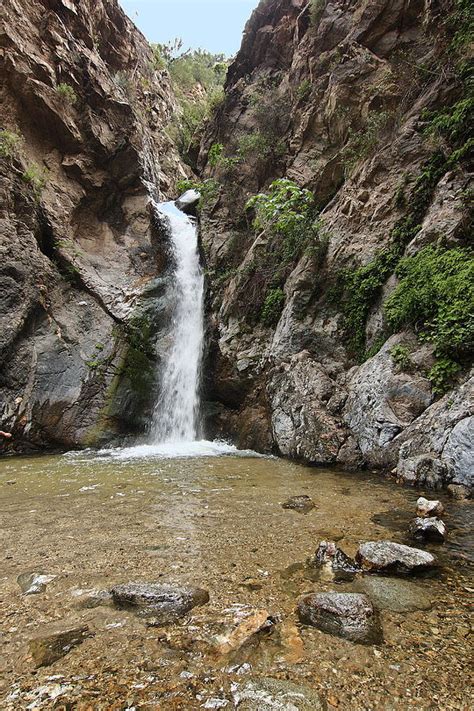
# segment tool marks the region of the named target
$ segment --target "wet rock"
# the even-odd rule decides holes
[[[216,650],[218,654],[229,654],[236,651],[252,641],[258,633],[269,631],[276,622],[269,614],[267,610],[261,609],[259,610],[252,610],[246,611],[244,618],[239,621],[229,632],[221,637]]]
[[[366,595],[358,593],[345,593],[329,592],[327,593],[317,593],[306,596],[299,601],[297,611],[299,619],[302,623],[313,626],[324,632],[344,638],[362,644],[377,644],[383,642],[383,635],[378,616],[370,600]]]
[[[355,582],[355,588],[358,592],[365,593],[370,598],[377,609],[388,610],[395,612],[410,612],[418,610],[427,610],[431,609],[432,605],[431,599],[424,589],[414,583],[394,578],[366,576]]]
[[[76,599],[75,606],[78,609],[92,609],[102,605],[108,605],[112,600],[112,596],[110,592],[105,590],[76,590],[72,592]]]
[[[308,686],[281,679],[266,678],[254,679],[239,687],[233,693],[235,706],[241,711],[322,711],[325,707],[316,692]]]
[[[431,554],[425,551],[415,548],[389,541],[373,541],[361,544],[356,555],[356,560],[361,566],[364,571],[376,573],[399,574],[415,574],[430,569],[436,565],[436,558]]]
[[[183,212],[187,214],[195,214],[197,206],[202,195],[196,190],[192,189],[188,190],[177,199],[175,203],[177,208]]]
[[[410,527],[410,531],[415,539],[443,543],[446,539],[446,527],[444,522],[436,517],[427,517],[429,518],[416,517]]]
[[[409,484],[413,486],[424,486],[434,489],[441,489],[448,476],[448,465],[439,458],[427,454],[423,454],[413,457],[404,458],[400,457],[397,467],[396,475],[398,481]]]
[[[425,517],[438,516],[444,513],[444,508],[442,504],[439,500],[429,500],[423,497],[419,497],[417,501],[417,505],[416,512],[417,516],[421,517]]]
[[[447,488],[449,495],[453,498],[457,500],[468,500],[471,496],[471,491],[469,487],[461,484],[450,484]]]
[[[315,508],[315,504],[309,496],[305,495],[297,495],[290,498],[281,505],[285,509],[290,509],[295,510],[301,513],[305,514]]]
[[[240,585],[245,588],[251,591],[257,591],[262,589],[263,585],[261,579],[249,577],[244,579],[242,583]]]
[[[55,579],[56,575],[50,575],[40,572],[33,572],[29,573],[23,573],[18,576],[17,581],[24,595],[39,594],[45,592],[48,583]]]
[[[47,666],[53,663],[67,654],[74,647],[82,643],[89,636],[89,628],[85,626],[59,630],[45,636],[39,636],[29,641],[29,649],[34,661],[36,667]]]
[[[336,543],[332,541],[321,541],[316,551],[315,556],[310,562],[310,566],[321,569],[322,576],[326,579],[330,580],[334,579],[343,580],[352,580],[357,572],[360,572],[360,568],[355,561],[348,556],[343,550],[336,546]]]
[[[131,608],[141,617],[150,618],[149,623],[158,625],[171,623],[182,617],[194,607],[206,604],[209,600],[209,592],[197,587],[180,587],[171,585],[150,583],[129,583],[116,586],[110,590],[114,603],[120,608]]]

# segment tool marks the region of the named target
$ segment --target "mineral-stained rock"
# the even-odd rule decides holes
[[[445,541],[446,537],[446,527],[443,521],[435,517],[416,517],[410,527],[410,531],[415,539],[437,542],[441,543]]]
[[[358,592],[365,593],[370,598],[377,609],[385,610],[390,610],[396,612],[409,612],[419,610],[429,610],[432,606],[431,598],[423,588],[411,582],[394,578],[371,576],[364,576],[357,580],[355,584],[355,588]]]
[[[281,505],[285,509],[292,509],[305,514],[312,510],[315,506],[315,505],[311,498],[307,495],[300,495],[291,497]]]
[[[270,629],[274,623],[267,610],[251,610],[247,611],[243,618],[224,635],[219,639],[219,643],[216,651],[220,654],[229,654],[236,651],[248,643],[259,633]]]
[[[209,592],[197,587],[180,587],[171,585],[151,583],[129,583],[112,587],[111,592],[114,603],[121,608],[131,608],[141,617],[150,618],[150,623],[159,625],[171,623],[182,617],[194,607],[206,604],[209,600]]]
[[[29,641],[29,649],[35,663],[36,667],[48,666],[67,654],[72,648],[82,643],[89,635],[89,627],[83,626],[53,632],[44,636],[39,636]]]
[[[44,592],[46,589],[46,585],[57,577],[54,575],[50,575],[40,572],[34,572],[30,573],[23,573],[18,576],[17,581],[22,591],[25,595],[38,594]]]
[[[400,574],[415,574],[433,568],[436,564],[436,558],[431,554],[425,551],[415,548],[389,541],[374,541],[364,543],[360,545],[356,556],[356,560],[361,566],[364,571],[375,573]]]
[[[320,568],[325,578],[329,579],[348,580],[353,579],[356,573],[360,571],[360,567],[341,549],[332,541],[321,541],[316,551],[315,556],[310,562],[311,567]]]
[[[460,484],[450,484],[447,488],[449,495],[453,498],[457,500],[468,500],[471,496],[471,489],[467,486]]]
[[[239,711],[322,711],[325,707],[316,692],[308,686],[281,679],[267,678],[251,679],[244,685],[240,686],[233,691],[234,701]]]
[[[345,593],[330,592],[326,593],[316,593],[304,597],[299,601],[297,610],[299,619],[302,623],[314,626],[324,632],[344,638],[354,642],[365,644],[376,644],[383,641],[383,634],[377,614],[369,598],[365,595],[357,593]]]
[[[419,497],[417,501],[417,505],[416,512],[417,516],[421,517],[425,517],[438,516],[443,514],[444,510],[442,503],[438,500],[429,500],[423,497]]]

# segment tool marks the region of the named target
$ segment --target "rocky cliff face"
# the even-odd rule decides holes
[[[430,244],[453,250],[466,248],[470,229],[465,203],[470,176],[465,144],[432,133],[427,117],[465,99],[456,63],[453,33],[461,31],[463,3],[393,0],[262,0],[248,24],[240,51],[229,72],[225,98],[203,140],[200,161],[207,197],[202,212],[202,240],[210,278],[209,304],[213,370],[207,384],[215,431],[236,437],[239,444],[319,464],[364,465],[396,472],[401,480],[435,486],[453,482],[472,482],[472,382],[468,357],[462,357],[444,395],[433,386],[437,355],[435,345],[419,340],[415,323],[388,329],[384,306],[399,282],[397,267],[404,256],[418,254]],[[254,231],[246,205],[247,199],[283,175],[313,192],[320,213],[318,249],[293,249],[265,229]],[[275,319],[265,318],[271,305],[278,306]],[[396,354],[409,354],[409,366]]]
[[[166,243],[161,239],[150,204],[146,181],[152,181],[158,199],[170,195],[176,178],[184,175],[176,150],[164,132],[175,106],[166,73],[155,71],[149,45],[113,0],[48,0],[20,2],[9,0],[1,8],[1,49],[0,226],[0,419],[2,428],[12,430],[18,447],[72,446],[96,443],[117,434],[141,431],[150,405],[154,352],[150,344],[166,319]]]

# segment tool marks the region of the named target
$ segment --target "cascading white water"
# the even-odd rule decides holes
[[[204,276],[200,265],[197,236],[197,228],[193,220],[177,208],[173,202],[161,203],[154,202],[154,207],[160,217],[165,217],[169,225],[171,244],[175,262],[173,304],[173,311],[170,335],[171,342],[160,370],[161,393],[154,409],[151,431],[152,444],[190,442],[197,440],[198,422],[200,375],[204,335],[203,301],[204,297]]]

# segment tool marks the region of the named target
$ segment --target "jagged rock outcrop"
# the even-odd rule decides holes
[[[472,385],[466,360],[458,371],[456,386],[440,398],[427,375],[437,359],[433,345],[421,343],[408,323],[403,332],[388,332],[383,305],[399,283],[394,269],[398,259],[440,242],[447,248],[467,245],[469,226],[465,197],[471,177],[467,160],[448,160],[446,147],[425,130],[426,113],[449,105],[459,97],[459,85],[447,51],[453,24],[447,21],[454,6],[449,0],[427,4],[415,1],[341,0],[262,0],[246,27],[242,47],[228,73],[225,97],[203,139],[200,158],[202,177],[213,190],[201,214],[203,247],[210,275],[209,306],[213,372],[207,383],[208,399],[214,402],[214,429],[237,439],[241,445],[275,451],[316,464],[338,463],[348,467],[369,466],[397,472],[399,479],[415,484],[472,483]],[[245,209],[247,199],[283,175],[313,192],[322,222],[319,250],[303,250],[288,260],[279,242],[266,229],[252,229],[252,213]],[[392,266],[379,277],[361,318],[354,328],[346,317],[351,295],[340,279],[365,265],[376,265],[381,253]],[[438,477],[419,477],[407,462],[421,456],[439,460]],[[275,320],[261,318],[269,294],[282,306]],[[402,367],[392,354],[410,349],[410,367]],[[211,145],[221,146],[222,159],[206,162]]]
[[[153,349],[150,344],[166,317],[166,275],[167,251],[151,207],[146,181],[152,181],[157,199],[172,195],[175,178],[184,175],[177,152],[164,131],[176,106],[166,72],[154,71],[149,45],[114,0],[48,0],[19,2],[7,0],[0,9],[1,33],[0,234],[0,420],[3,428],[13,431],[16,448],[89,445],[116,434],[140,431],[147,414],[153,375]]]

